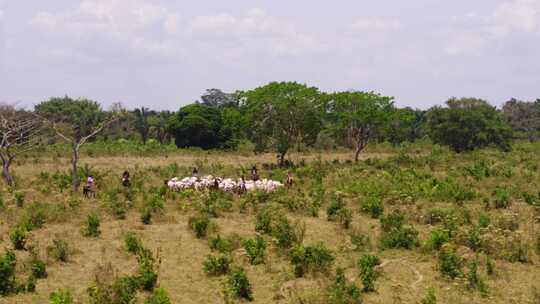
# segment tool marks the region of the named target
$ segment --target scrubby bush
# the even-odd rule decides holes
[[[272,228],[272,235],[277,241],[277,246],[280,248],[286,249],[290,248],[296,244],[300,244],[304,238],[305,230],[305,226],[298,223],[292,224],[290,222],[285,216],[279,216]]]
[[[404,225],[405,219],[403,215],[397,210],[382,218],[380,220],[383,233],[381,237],[381,243],[382,247],[387,248],[399,248],[410,249],[418,245],[418,231],[411,226]]]
[[[147,291],[152,291],[157,283],[158,276],[156,268],[157,267],[156,262],[150,250],[144,248],[139,251],[137,258],[138,264],[138,272],[136,276],[136,280],[140,289]]]
[[[115,280],[112,285],[113,299],[113,304],[128,304],[133,303],[134,299],[135,299],[138,288],[138,283],[135,278],[128,276],[123,276],[125,277],[120,277]]]
[[[144,304],[170,304],[172,303],[166,291],[162,288],[156,288],[150,296],[145,300]]]
[[[377,196],[368,196],[362,201],[361,206],[362,211],[363,211],[369,214],[373,219],[378,218],[383,214],[384,210],[384,206],[383,202],[381,198]]]
[[[499,209],[504,208],[508,208],[510,204],[510,195],[509,190],[505,188],[497,187],[493,192],[493,204],[495,208]]]
[[[39,258],[35,252],[33,252],[30,259],[29,264],[31,274],[34,278],[39,279],[46,278],[47,276],[46,265],[44,261],[40,259]]]
[[[143,245],[141,240],[136,234],[132,232],[128,232],[124,237],[124,241],[126,249],[129,253],[136,254],[140,253],[139,252],[143,247]]]
[[[373,255],[366,254],[361,257],[358,262],[358,265],[360,269],[360,273],[359,275],[363,284],[363,292],[371,292],[376,290],[374,284],[376,279],[378,278],[379,274],[375,268],[376,266],[380,265],[380,260],[377,256]]]
[[[24,227],[18,226],[11,231],[11,232],[9,236],[12,243],[14,249],[17,250],[24,250],[26,244],[28,232],[27,231]]]
[[[71,294],[68,290],[57,290],[59,291],[52,292],[49,296],[49,304],[73,304],[74,302],[73,298]]]
[[[333,283],[329,286],[327,290],[328,296],[328,304],[361,304],[360,291],[358,287],[353,283],[348,283],[346,278],[344,274],[344,270],[341,268],[336,268],[336,276]]]
[[[152,212],[150,208],[143,208],[141,211],[140,219],[141,217],[141,222],[146,225],[150,225],[152,221]]]
[[[540,255],[540,234],[539,232],[536,236],[536,239],[535,250],[538,255]]]
[[[363,250],[370,246],[370,240],[369,236],[358,231],[354,231],[349,234],[351,243],[354,245],[354,250],[358,251]]]
[[[321,272],[326,273],[330,268],[334,262],[335,258],[331,250],[327,249],[323,244],[318,244],[311,246],[307,246],[299,245],[295,247],[290,251],[289,255],[294,268],[294,272],[297,277],[303,277],[307,272],[314,273]]]
[[[221,255],[217,256],[209,255],[206,260],[203,264],[203,269],[206,274],[210,276],[220,276],[229,273],[232,261],[229,257],[225,255]]]
[[[258,212],[255,218],[255,229],[256,231],[261,233],[270,234],[272,231],[272,223],[275,216],[275,212],[271,208],[265,207],[267,208],[263,208],[260,212]]]
[[[467,274],[467,280],[468,284],[467,285],[469,289],[477,290],[484,296],[488,295],[487,294],[487,287],[483,281],[481,279],[478,274],[477,269],[477,263],[474,261],[469,264],[469,270]]]
[[[4,296],[12,293],[16,293],[18,290],[15,273],[16,269],[16,257],[13,251],[7,250],[3,257],[0,257],[0,295]]]
[[[491,221],[491,218],[486,214],[480,214],[479,218],[478,219],[478,226],[482,228],[486,228],[490,225]]]
[[[15,192],[14,194],[15,202],[17,207],[23,207],[25,199],[25,194],[22,192]]]
[[[265,259],[266,253],[265,253],[267,245],[265,240],[260,236],[256,236],[256,238],[243,241],[243,246],[245,250],[251,264],[255,265],[259,264],[264,263]]]
[[[64,262],[64,263],[69,261],[69,257],[71,253],[68,244],[65,240],[55,239],[53,241],[53,245],[47,247],[47,253],[48,257],[53,259],[57,261]]]
[[[206,237],[209,228],[211,223],[210,219],[206,216],[201,216],[189,217],[188,224],[190,228],[195,234],[196,238],[202,238]]]
[[[472,227],[467,233],[466,238],[467,236],[466,242],[468,247],[472,249],[474,251],[478,251],[482,246],[482,240],[481,238],[479,229],[476,227]]]
[[[430,236],[426,242],[424,246],[429,250],[439,250],[443,244],[449,242],[451,238],[450,233],[447,229],[438,227],[431,231]]]
[[[221,253],[230,253],[241,246],[241,242],[242,240],[240,236],[236,234],[234,234],[226,238],[222,238],[219,234],[218,235],[209,239],[209,246],[211,250],[213,250],[217,251]]]
[[[462,260],[456,253],[455,249],[448,247],[443,249],[439,252],[438,259],[438,265],[440,273],[444,276],[448,277],[452,279],[462,276]]]
[[[89,214],[87,218],[86,225],[83,229],[82,232],[83,236],[88,237],[97,237],[101,234],[100,227],[100,220],[97,214]]]
[[[433,288],[429,288],[426,295],[421,300],[419,303],[420,304],[437,304],[437,300],[435,295],[435,291]]]
[[[228,292],[234,296],[234,297],[241,298],[251,301],[253,300],[252,290],[251,285],[248,278],[243,269],[239,268],[235,268],[230,273],[227,281],[228,287]]]
[[[47,217],[47,211],[52,209],[48,204],[38,203],[31,203],[27,208],[25,216],[22,219],[22,223],[21,225],[25,227],[27,231],[33,231],[31,230],[42,228],[46,221]]]

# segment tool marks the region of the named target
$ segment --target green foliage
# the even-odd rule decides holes
[[[510,195],[508,189],[499,187],[497,187],[493,192],[493,203],[494,207],[498,209],[503,208],[508,208],[510,204]]]
[[[229,257],[225,255],[221,255],[217,256],[209,255],[206,260],[203,264],[203,269],[206,274],[210,276],[219,276],[226,275],[230,270],[232,261]]]
[[[372,292],[376,290],[374,285],[375,281],[379,276],[379,274],[375,268],[376,266],[380,265],[380,260],[377,256],[373,255],[366,254],[361,257],[358,262],[358,265],[360,269],[360,273],[359,275],[363,284],[363,292]]]
[[[129,253],[136,254],[137,254],[143,249],[143,245],[141,240],[136,234],[132,232],[128,232],[124,237],[124,241],[126,249]]]
[[[29,263],[29,266],[31,274],[34,278],[39,279],[46,278],[47,276],[46,265],[44,261],[40,259],[39,258],[36,253],[32,253],[31,256]]]
[[[230,253],[241,246],[241,238],[238,234],[234,234],[226,238],[222,238],[218,233],[218,235],[209,239],[209,246],[211,250],[215,250],[221,253]]]
[[[537,233],[536,238],[535,250],[538,255],[540,255],[540,233]]]
[[[277,246],[284,249],[291,248],[293,245],[301,243],[304,237],[305,231],[305,225],[301,226],[297,223],[292,225],[289,220],[285,216],[281,216],[277,218],[274,226],[272,228],[271,234],[277,241]]]
[[[13,251],[7,250],[2,258],[0,256],[0,295],[4,296],[12,293],[16,293],[18,290],[18,286],[16,280],[16,257]]]
[[[394,210],[392,213],[380,219],[381,225],[383,232],[381,238],[381,244],[383,248],[399,248],[410,249],[418,245],[418,231],[411,226],[405,225],[405,218],[398,210]]]
[[[450,248],[444,248],[439,252],[438,259],[438,265],[440,273],[444,276],[454,279],[458,277],[462,276],[462,260],[456,253],[455,249]]]
[[[480,214],[479,218],[478,219],[478,226],[482,228],[486,228],[490,225],[491,221],[491,218],[486,214]]]
[[[157,283],[158,276],[156,268],[156,262],[153,256],[151,250],[143,249],[139,251],[137,258],[138,264],[138,272],[136,276],[136,280],[140,289],[147,291],[152,291]]]
[[[474,261],[469,264],[469,269],[467,275],[467,280],[468,284],[467,285],[469,289],[478,290],[483,296],[487,296],[487,287],[480,277],[479,277],[477,269],[478,268],[477,263]]]
[[[329,286],[327,290],[328,296],[328,304],[361,304],[360,291],[358,287],[353,283],[348,283],[346,278],[344,274],[344,270],[341,268],[336,268],[336,276],[333,283]]]
[[[49,296],[49,304],[73,304],[74,302],[73,298],[69,290],[57,290],[59,291],[52,292]]]
[[[88,237],[97,237],[101,234],[100,227],[100,220],[97,214],[89,214],[87,218],[86,225],[87,226],[83,228],[82,232],[83,236]]]
[[[28,231],[23,227],[19,226],[16,226],[11,232],[9,236],[12,243],[14,249],[17,250],[24,250],[26,244]]]
[[[172,303],[166,291],[162,288],[156,288],[150,296],[145,300],[144,304],[170,304]]]
[[[270,234],[272,231],[272,222],[275,216],[275,212],[271,209],[269,208],[265,208],[258,212],[255,218],[255,229],[256,231],[261,233]]]
[[[475,149],[493,145],[505,150],[510,150],[511,129],[497,109],[491,106],[486,102],[482,100],[472,99],[452,99],[447,102],[448,108],[435,107],[429,110],[427,114],[427,125],[431,138],[435,143],[450,146],[454,151],[458,152],[470,151]]]
[[[426,295],[424,297],[419,303],[420,304],[437,304],[437,300],[435,295],[435,291],[434,288],[429,288]]]
[[[190,217],[188,221],[189,228],[196,234],[194,235],[198,238],[202,238],[206,237],[209,228],[211,224],[211,223],[210,219],[206,216],[198,216],[194,217]]]
[[[22,192],[15,192],[14,194],[15,202],[17,207],[23,207],[25,199],[25,194]]]
[[[352,212],[347,207],[345,203],[340,199],[336,198],[332,200],[330,205],[327,209],[327,215],[329,221],[338,221],[345,229],[349,229],[352,219]]]
[[[53,245],[47,247],[47,253],[48,257],[61,262],[68,262],[70,257],[71,251],[69,248],[68,244],[65,240],[55,239],[53,241]]]
[[[114,295],[113,302],[119,304],[128,304],[133,303],[135,298],[138,287],[138,282],[133,278],[129,276],[120,277],[115,280],[112,285],[112,290]]]
[[[439,250],[442,246],[444,244],[450,241],[451,238],[450,233],[447,229],[438,227],[431,231],[430,236],[426,242],[425,247],[430,250]]]
[[[228,290],[234,297],[241,298],[251,301],[253,300],[252,290],[251,285],[248,278],[243,269],[239,268],[236,268],[231,271],[227,280]]]
[[[368,196],[362,201],[361,206],[362,211],[366,212],[366,213],[370,214],[371,217],[375,219],[380,217],[383,214],[384,210],[384,205],[382,201],[379,197],[375,196]]]
[[[266,254],[265,253],[267,245],[265,240],[261,236],[257,236],[253,239],[249,239],[245,240],[242,243],[251,264],[254,265],[260,264],[265,262]]]
[[[295,247],[290,251],[289,255],[294,268],[294,272],[297,277],[303,277],[307,273],[314,273],[318,272],[327,273],[334,262],[335,258],[331,250],[327,249],[323,244],[317,244],[312,246],[307,246],[299,245]]]

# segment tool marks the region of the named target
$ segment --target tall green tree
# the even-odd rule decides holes
[[[221,131],[223,124],[220,111],[216,108],[201,104],[191,104],[180,109],[170,124],[169,129],[171,133],[175,138],[175,142],[178,147],[189,147],[194,146],[206,149],[219,148],[223,142],[228,139],[221,137]]]
[[[328,115],[332,125],[331,128],[338,134],[345,137],[349,143],[355,147],[354,160],[358,162],[360,153],[364,150],[368,143],[377,133],[382,131],[387,125],[391,117],[393,106],[393,98],[380,95],[373,92],[339,92],[328,95],[327,102]]]
[[[161,112],[154,113],[148,117],[148,122],[152,136],[161,144],[168,143],[171,136],[167,128],[169,120],[175,115],[169,111],[159,111]]]
[[[277,151],[279,165],[283,166],[285,162],[285,157],[290,148],[296,144],[302,143],[308,145],[314,144],[322,126],[322,107],[320,103],[320,93],[318,89],[294,82],[273,82],[266,85],[244,93],[246,111],[249,123],[249,136],[259,149],[271,148]]]
[[[384,133],[384,138],[394,145],[397,145],[405,141],[414,142],[423,136],[423,130],[425,122],[425,111],[420,110],[407,107],[405,108],[397,108],[392,111],[387,127]]]
[[[540,100],[533,102],[528,102],[512,99],[504,104],[502,109],[505,116],[511,125],[515,130],[525,132],[529,141],[533,142],[533,141],[537,140],[538,131],[540,130]]]
[[[78,171],[79,151],[81,147],[105,128],[120,117],[119,113],[113,112],[107,113],[102,110],[100,105],[94,101],[86,99],[75,99],[65,96],[66,97],[52,98],[35,106],[35,114],[42,118],[45,123],[55,131],[55,134],[70,144],[72,152],[71,154],[72,176],[72,188],[75,193],[80,183],[78,176]]]
[[[427,114],[427,124],[431,139],[436,143],[450,146],[454,151],[458,152],[470,151],[475,149],[493,145],[505,150],[510,150],[511,129],[501,113],[487,102],[480,99],[470,98],[464,98],[460,99],[452,98],[447,103],[447,108],[437,106],[429,110]]]
[[[134,110],[135,116],[135,127],[138,133],[140,134],[143,144],[146,144],[149,134],[150,130],[150,126],[148,120],[149,114],[149,109],[144,107],[140,107],[142,108],[137,108]]]

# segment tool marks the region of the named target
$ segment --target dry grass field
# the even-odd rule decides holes
[[[214,195],[189,191],[183,193],[166,191],[162,180],[190,174],[190,167],[199,166],[202,175],[209,174],[234,177],[254,164],[258,164],[262,177],[283,180],[286,169],[274,168],[262,169],[264,163],[275,163],[275,154],[243,155],[231,153],[175,154],[142,157],[130,156],[83,156],[80,168],[96,177],[97,196],[86,200],[80,193],[72,194],[65,184],[70,159],[48,155],[38,158],[29,158],[14,166],[18,182],[16,190],[3,189],[0,216],[0,249],[0,255],[14,247],[10,237],[14,228],[26,222],[41,221],[27,233],[25,250],[16,250],[16,282],[25,282],[31,273],[30,261],[36,258],[45,262],[47,276],[36,281],[35,292],[11,293],[0,297],[0,303],[48,303],[50,293],[68,289],[77,303],[92,303],[88,290],[99,278],[104,281],[137,274],[139,268],[136,256],[126,250],[125,237],[128,232],[135,233],[154,256],[157,285],[166,291],[172,303],[207,303],[246,302],[229,294],[228,276],[208,276],[202,268],[209,255],[219,256],[219,252],[210,248],[210,241],[218,235],[225,239],[248,239],[260,234],[267,244],[263,263],[252,265],[242,244],[225,253],[235,266],[244,269],[252,289],[253,303],[358,303],[352,298],[332,296],[338,288],[334,284],[337,266],[344,269],[346,281],[357,286],[361,303],[421,303],[430,289],[434,291],[437,303],[540,303],[540,156],[535,147],[526,146],[509,153],[488,150],[460,155],[439,148],[415,154],[394,150],[384,153],[367,152],[357,165],[346,161],[352,157],[348,151],[291,155],[296,182],[294,186],[268,195]],[[328,249],[332,257],[329,265],[308,264],[303,276],[296,275],[292,263],[291,252],[299,246],[309,247],[318,244]],[[280,232],[258,232],[255,227],[266,209],[286,218],[296,239],[290,247],[279,245]],[[368,254],[377,256],[381,262],[371,270],[376,274],[373,292],[364,292],[359,259]],[[411,228],[417,233],[390,235],[381,224],[398,210],[406,225],[396,228],[400,233]],[[194,215],[209,218],[211,224],[205,236],[197,238],[188,224]],[[47,248],[53,246],[53,240],[64,240],[68,245],[69,256],[66,262],[57,261]],[[90,213],[100,217],[99,237],[85,237],[81,232]],[[453,253],[458,262],[449,266],[460,272],[454,279],[444,273],[443,252]],[[141,216],[145,207],[156,202],[160,204],[147,225],[142,222]],[[120,184],[121,173],[128,169],[133,179],[131,188],[125,190]],[[143,303],[150,293],[138,290],[132,303]],[[344,211],[333,217],[332,206]],[[473,261],[478,268],[474,276],[470,269]],[[16,197],[22,195],[25,201],[17,206]]]

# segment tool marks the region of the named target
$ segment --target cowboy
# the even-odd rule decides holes
[[[130,185],[130,175],[128,171],[127,170],[125,171],[124,172],[122,176],[122,185],[126,187],[129,187]]]
[[[251,170],[251,176],[253,181],[255,181],[259,180],[259,177],[257,171],[256,165],[253,165],[253,166]]]
[[[86,183],[83,187],[83,193],[84,197],[88,198],[91,195],[95,197],[95,193],[92,188],[93,188],[94,184],[94,179],[91,175],[87,177],[87,179]]]

